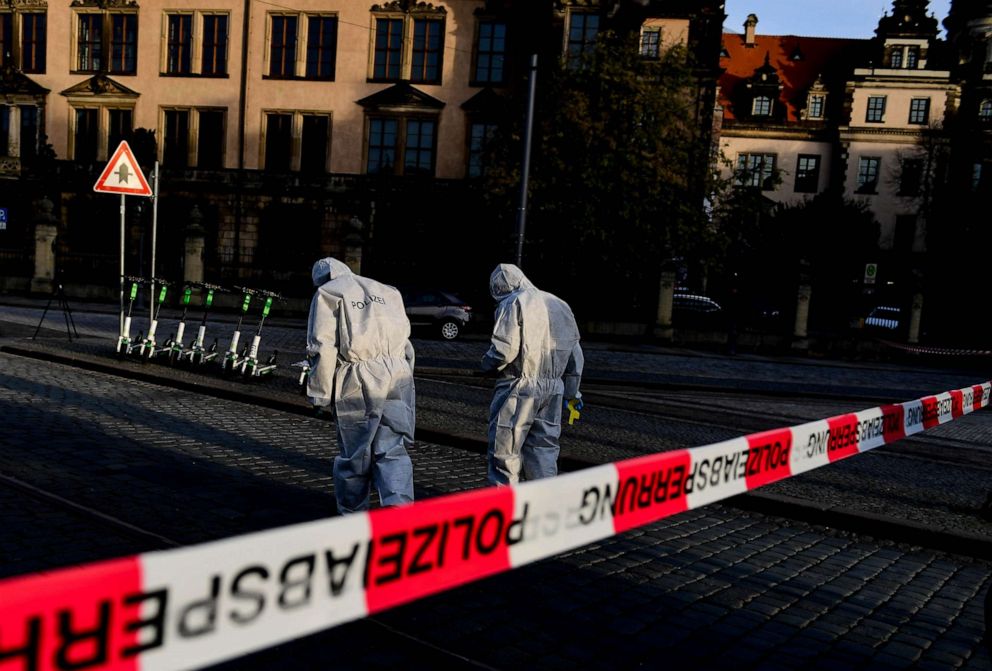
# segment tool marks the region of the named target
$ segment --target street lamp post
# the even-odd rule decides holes
[[[522,268],[522,258],[525,233],[528,189],[531,146],[531,136],[533,123],[535,100],[537,65],[537,54],[532,54],[530,63],[528,107],[524,138],[524,150],[521,181],[521,189],[517,217],[517,237],[516,260],[517,266]]]

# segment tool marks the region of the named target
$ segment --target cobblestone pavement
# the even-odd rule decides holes
[[[567,554],[227,664],[224,669],[334,668],[536,668],[692,665],[696,668],[861,668],[992,669],[980,642],[983,630],[981,597],[992,582],[991,563],[714,504]],[[0,575],[12,575],[175,544],[185,544],[332,514],[330,464],[335,448],[329,423],[272,408],[0,354],[0,412],[5,419],[0,458]],[[830,492],[839,501],[864,496],[890,515],[920,514],[926,524],[951,527],[955,507],[973,523],[975,499],[990,474],[945,464],[937,471],[892,449],[860,456],[779,484],[799,487],[783,493],[815,500]],[[591,407],[566,439],[575,456],[611,460],[630,453],[711,442],[734,429],[652,418],[648,413]],[[847,383],[862,385],[868,397],[889,386],[897,401],[981,381],[968,372],[912,369],[896,366],[756,359],[740,381],[764,374],[768,384],[776,384],[775,367],[837,391]],[[487,390],[418,379],[418,422],[456,433],[479,435]],[[418,498],[484,485],[483,456],[419,440],[414,456]],[[614,356],[641,356],[643,370],[708,368],[715,360],[730,370],[737,359],[675,352],[617,353],[589,345],[591,372]],[[77,326],[91,335],[69,345],[60,323],[49,323],[36,344],[69,355],[110,350],[102,315],[76,314]],[[991,444],[986,410],[926,432],[927,439],[979,450]],[[786,399],[772,409],[737,399],[738,409],[779,418],[816,418],[873,404],[834,400],[808,404]],[[419,365],[470,363],[484,342],[438,343],[417,340]],[[20,345],[38,322],[38,310],[20,316],[0,307],[0,336]],[[285,380],[229,384],[252,396],[303,401],[293,393],[288,370]],[[64,499],[130,524],[130,528],[66,509]],[[143,370],[154,375],[183,375],[152,363]],[[878,473],[900,472],[880,482]]]
[[[985,381],[980,370],[925,368],[906,365],[762,357],[731,357],[662,348],[645,348],[641,352],[617,351],[598,343],[588,343],[587,376],[604,378],[631,367],[669,382],[674,374],[716,391],[681,391],[664,393],[665,403],[677,402],[707,411],[707,422],[675,421],[652,412],[650,405],[661,393],[634,396],[622,389],[608,408],[589,402],[578,425],[564,429],[563,456],[584,463],[601,463],[643,454],[717,442],[758,430],[782,427],[867,408],[883,401],[901,401]],[[877,522],[992,539],[992,526],[979,512],[992,487],[992,410],[972,414],[887,447],[762,488],[759,495],[863,516],[869,525]],[[490,393],[487,388],[418,378],[418,428],[462,436],[480,445],[485,438]],[[83,339],[68,343],[59,313],[47,315],[40,340],[13,339],[20,347],[42,347],[66,354],[85,354],[109,363],[117,325],[117,313],[74,312],[74,319]],[[448,342],[416,339],[418,376],[443,367],[472,368],[487,345],[479,340]],[[305,407],[286,357],[275,378],[253,383],[227,383],[233,397],[269,396]],[[42,313],[36,307],[0,306],[0,327],[31,335]],[[302,346],[303,334],[299,324],[266,328],[264,335],[275,347]],[[217,382],[217,374],[198,376],[152,364],[136,368],[151,376],[199,377],[211,384]],[[812,391],[828,395],[819,401],[791,396]],[[163,317],[160,333],[168,335],[172,325]],[[713,385],[711,370],[719,369],[723,378]],[[758,396],[741,395],[740,390],[753,390]]]

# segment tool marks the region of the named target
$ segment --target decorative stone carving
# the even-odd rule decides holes
[[[44,9],[48,7],[47,0],[0,0],[0,6],[12,9],[13,10],[21,10]]]
[[[62,91],[61,95],[68,97],[74,97],[79,96],[83,97],[102,96],[107,97],[111,96],[118,97],[135,98],[141,94],[121,84],[102,73],[99,73],[90,78]]]
[[[420,2],[415,2],[412,0],[393,0],[393,1],[380,4],[373,4],[371,8],[371,12],[390,12],[413,13],[447,14],[447,9],[442,6],[436,6],[430,3]]]
[[[127,9],[140,8],[136,0],[72,0],[70,7],[100,8],[101,9]]]

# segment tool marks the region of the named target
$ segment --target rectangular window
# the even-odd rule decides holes
[[[190,114],[189,110],[165,110],[165,116],[163,166],[177,168],[185,168],[189,166],[189,130]]]
[[[21,15],[22,27],[22,43],[21,47],[22,61],[22,70],[26,73],[45,73],[46,69],[46,13],[25,13]]]
[[[740,154],[738,160],[738,174],[737,181],[739,185],[757,187],[763,190],[774,190],[776,155],[772,154]]]
[[[292,147],[292,114],[270,113],[266,115],[265,164],[265,170],[276,172],[287,172],[291,169]]]
[[[9,12],[2,12],[0,15],[0,65],[6,65],[13,55],[14,50],[13,39],[13,14]]]
[[[108,109],[108,151],[113,152],[132,130],[133,118],[133,111],[130,109]]]
[[[660,57],[660,43],[661,32],[657,29],[650,29],[642,31],[640,43],[640,55],[645,58],[656,59]]]
[[[376,19],[375,51],[374,55],[373,78],[379,80],[396,80],[400,79],[403,19],[383,19]]]
[[[862,194],[873,194],[877,193],[879,174],[880,158],[876,157],[862,157],[859,159],[858,180],[858,186],[857,193]]]
[[[740,154],[737,158],[737,183],[743,186],[758,186],[764,191],[770,191],[774,189],[775,163],[775,154]]]
[[[441,79],[443,44],[443,31],[444,21],[436,19],[415,19],[413,37],[411,67],[411,81],[417,83],[439,83]]]
[[[482,84],[499,84],[504,82],[504,67],[506,52],[506,23],[494,21],[484,21],[479,23],[478,44],[476,54],[476,62],[474,72],[474,82]]]
[[[866,119],[866,122],[873,123],[883,123],[885,110],[886,96],[870,96],[868,99]]]
[[[811,95],[809,99],[808,118],[813,119],[822,119],[824,115],[824,107],[825,97],[822,95]]]
[[[468,177],[478,177],[484,174],[486,166],[486,156],[487,146],[496,131],[497,125],[493,123],[480,122],[471,124],[469,136],[469,148]]]
[[[992,162],[986,161],[973,164],[972,181],[972,190],[985,194],[992,192]]]
[[[196,139],[196,167],[207,170],[215,169],[224,167],[224,110],[199,110],[197,114],[198,128]]]
[[[224,159],[223,151],[225,134],[224,125],[225,112],[221,110],[199,110],[198,115],[197,158],[197,167],[201,169],[219,169],[223,167]]]
[[[325,115],[304,115],[302,123],[300,171],[317,174],[327,172],[327,153],[330,125],[330,118]]]
[[[10,132],[10,107],[6,105],[0,105],[0,156],[9,156]]]
[[[753,99],[752,110],[752,114],[757,117],[764,116],[770,116],[772,112],[772,98],[765,96],[758,96]]]
[[[890,57],[890,67],[894,69],[898,69],[902,67],[903,57],[903,46],[897,46],[892,49]]]
[[[168,16],[167,41],[167,57],[166,72],[170,74],[191,74],[192,54],[192,30],[193,16],[188,14],[173,14]]]
[[[202,53],[201,74],[206,75],[227,75],[227,61],[228,19],[227,15],[215,14],[203,15]]]
[[[820,161],[820,156],[800,154],[797,160],[795,183],[794,190],[800,193],[818,193],[818,188]]]
[[[918,99],[912,99],[910,104],[909,123],[922,125],[929,123],[929,114],[930,98],[920,98]]]
[[[569,66],[574,67],[579,63],[583,55],[590,52],[594,46],[599,30],[599,16],[591,13],[571,12],[569,16],[569,26],[566,55]]]
[[[434,169],[435,139],[435,131],[436,121],[430,120],[409,119],[406,123],[406,139],[404,155],[404,174],[414,174],[433,175]]]
[[[324,16],[309,16],[308,21],[306,72],[306,77],[312,79],[333,80],[335,76],[337,32],[338,21],[336,17]]]
[[[398,119],[370,119],[369,126],[368,153],[366,170],[368,174],[391,174],[394,170],[397,149],[398,131]]]
[[[895,251],[904,252],[911,252],[913,249],[917,226],[917,215],[912,214],[910,215],[897,215],[896,219],[895,232],[893,244]]]
[[[915,69],[918,67],[919,59],[919,46],[907,46],[906,63],[906,68],[911,69]]]
[[[40,110],[37,106],[29,105],[24,105],[19,107],[21,120],[20,133],[20,151],[22,164],[30,164],[33,159],[38,156],[38,152],[40,133]]]
[[[137,14],[110,13],[111,23],[111,56],[109,68],[109,73],[122,74],[134,74],[136,70],[137,46]]]
[[[899,196],[914,197],[919,195],[922,183],[924,163],[922,159],[907,159],[902,161],[899,182]]]
[[[102,37],[103,15],[95,13],[87,13],[78,15],[77,55],[78,53],[77,71],[92,72],[100,70],[103,62],[103,41]]]
[[[74,160],[80,162],[95,162],[97,158],[98,134],[98,109],[93,108],[75,109],[74,154]]]
[[[294,16],[288,16],[272,15],[271,20],[271,35],[269,76],[282,78],[295,76],[295,67],[297,43],[297,24],[298,18]]]

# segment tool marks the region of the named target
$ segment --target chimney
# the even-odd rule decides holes
[[[747,19],[743,25],[745,29],[745,33],[744,37],[745,41],[745,46],[750,47],[755,47],[755,29],[758,22],[758,17],[753,13],[748,15]]]

